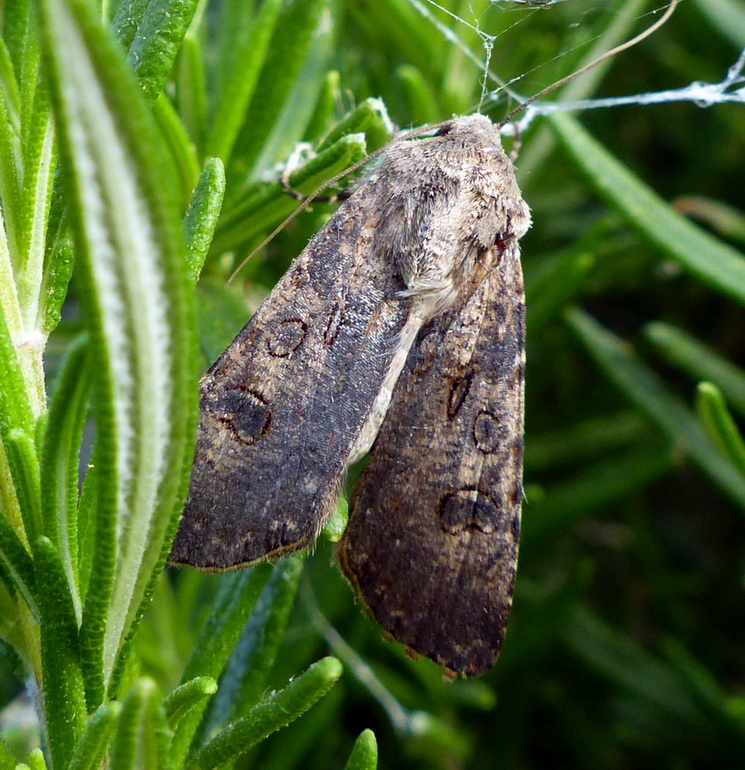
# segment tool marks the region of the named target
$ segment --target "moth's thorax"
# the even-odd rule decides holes
[[[442,126],[435,136],[421,140],[403,140],[393,144],[364,187],[365,193],[375,196],[380,217],[376,224],[372,248],[392,262],[401,275],[408,295],[429,298],[433,315],[450,305],[480,257],[487,251],[521,237],[529,227],[530,215],[517,184],[512,163],[503,150],[498,129],[487,117],[475,115],[449,121]]]

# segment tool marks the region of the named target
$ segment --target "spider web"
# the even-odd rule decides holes
[[[569,48],[532,69],[510,77],[504,77],[492,69],[493,50],[498,39],[521,25],[527,25],[534,14],[550,12],[549,8],[570,0],[490,0],[490,4],[511,12],[519,11],[515,21],[497,34],[491,34],[483,28],[476,12],[469,6],[471,21],[452,11],[436,0],[407,0],[412,7],[432,24],[433,28],[455,47],[482,72],[482,88],[478,109],[502,101],[507,95],[520,104],[528,98],[517,91],[519,82],[576,49]],[[570,85],[563,93],[566,98],[560,101],[542,100],[529,106],[520,118],[519,129],[523,131],[536,116],[560,112],[579,111],[631,105],[645,105],[687,101],[703,107],[732,102],[745,103],[745,47],[738,58],[723,75],[723,79],[715,83],[696,81],[674,89],[595,99],[578,99],[581,89],[573,88],[578,81]],[[667,9],[667,2],[645,12],[636,11],[633,2],[619,6],[618,14],[629,13],[640,20],[648,19],[649,25]],[[591,51],[587,58],[587,62],[623,41],[610,34],[596,37],[590,44]],[[476,33],[481,44],[481,51],[474,51],[458,34],[459,26]],[[598,3],[578,3],[578,18],[588,11],[588,7]],[[674,14],[668,23],[676,23]]]

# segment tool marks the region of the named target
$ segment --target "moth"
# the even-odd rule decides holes
[[[334,509],[346,468],[373,448],[352,500],[348,527],[339,547],[339,563],[367,609],[393,638],[456,674],[475,676],[491,667],[501,646],[512,597],[520,529],[524,366],[524,302],[518,242],[531,222],[497,127],[482,115],[449,120],[430,138],[396,142],[299,256],[242,331],[202,378],[198,440],[188,499],[170,561],[209,570],[224,570],[274,558],[311,544]]]
[[[391,143],[379,163],[304,250],[245,327],[203,377],[200,387],[200,422],[189,494],[169,560],[207,570],[223,570],[252,564],[312,545],[335,506],[346,468],[369,452],[370,457],[353,496],[348,525],[338,550],[339,563],[364,606],[394,640],[444,666],[448,676],[481,674],[492,666],[501,648],[512,601],[520,526],[523,435],[525,314],[519,243],[531,223],[529,211],[516,182],[513,165],[501,147],[500,128],[541,97],[650,35],[667,21],[680,0],[671,0],[665,13],[646,30],[527,100],[497,126],[480,114],[446,121],[431,138]]]

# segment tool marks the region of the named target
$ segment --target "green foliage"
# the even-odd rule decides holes
[[[494,35],[487,88],[500,76],[528,96],[632,34],[653,5],[642,0],[554,3],[538,10],[511,2],[382,0],[204,0],[16,0],[0,5],[0,645],[0,768],[343,768],[400,767],[423,768],[642,767],[739,767],[745,760],[745,702],[742,692],[742,554],[745,543],[745,347],[745,259],[736,246],[745,230],[741,109],[735,104],[638,106],[535,120],[523,141],[517,170],[535,222],[523,245],[528,311],[527,417],[524,532],[514,614],[500,662],[481,680],[446,683],[433,663],[411,660],[359,612],[330,558],[346,514],[344,500],[314,552],[222,576],[162,570],[187,489],[195,425],[198,369],[220,353],[331,209],[318,202],[248,262],[230,287],[226,278],[296,206],[281,183],[307,194],[389,140],[395,123],[404,126],[469,112],[480,100],[486,35]],[[558,100],[659,90],[722,77],[745,41],[745,12],[735,0],[693,0],[650,40],[562,89]],[[501,92],[482,107],[497,118],[508,111]],[[32,705],[22,691],[24,681],[39,693]]]

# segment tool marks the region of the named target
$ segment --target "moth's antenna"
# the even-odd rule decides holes
[[[387,144],[340,172],[332,178],[326,181],[312,193],[303,199],[299,206],[287,217],[258,245],[244,259],[235,269],[227,280],[227,284],[231,283],[237,275],[253,257],[260,250],[265,246],[303,211],[323,192],[342,178],[352,173],[378,156],[390,146]]]
[[[546,95],[587,72],[608,59],[642,41],[654,32],[668,20],[674,11],[680,0],[671,0],[663,16],[637,36],[623,43],[608,51],[575,72],[561,79],[530,97],[504,118],[498,125],[500,129],[510,122],[530,105]]]

